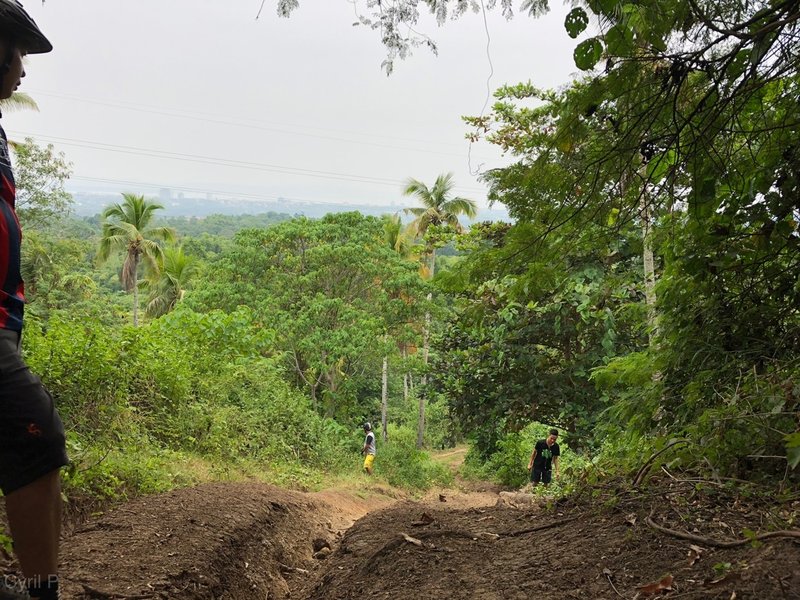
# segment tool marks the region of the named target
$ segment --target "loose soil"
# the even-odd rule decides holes
[[[550,598],[593,599],[639,598],[800,599],[800,536],[794,520],[800,516],[800,501],[768,504],[716,486],[671,480],[647,481],[639,490],[626,486],[594,487],[575,497],[555,502],[545,496],[504,492],[487,485],[435,491],[417,502],[365,478],[363,491],[331,490],[313,494],[294,492],[259,483],[211,484],[138,499],[93,517],[66,537],[61,557],[66,599],[362,599],[527,599]],[[780,530],[788,532],[758,541],[745,537]],[[715,543],[744,540],[735,547],[717,547]]]

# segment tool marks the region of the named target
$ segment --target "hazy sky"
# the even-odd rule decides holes
[[[402,182],[410,176],[431,183],[440,172],[454,171],[459,194],[485,202],[485,187],[470,170],[462,115],[480,115],[486,99],[490,70],[483,16],[472,13],[439,29],[429,16],[417,27],[438,41],[439,57],[420,47],[387,78],[380,66],[385,56],[376,31],[354,26],[356,5],[347,0],[304,0],[290,19],[277,18],[274,0],[267,0],[260,20],[255,19],[262,0],[49,0],[45,3],[27,0],[26,7],[54,44],[54,53],[29,57],[21,90],[33,95],[41,112],[8,112],[2,122],[12,140],[31,136],[41,143],[50,142],[65,153],[75,167],[70,189],[96,189],[154,194],[162,185],[192,196],[206,192],[321,202],[407,204],[401,193]],[[530,80],[540,88],[564,85],[576,70],[571,58],[575,43],[562,28],[567,7],[556,3],[550,14],[537,20],[521,14],[508,23],[497,10],[487,13],[493,71],[490,87]],[[484,144],[472,147],[472,170],[503,164],[496,150]]]

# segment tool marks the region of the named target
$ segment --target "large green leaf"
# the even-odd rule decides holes
[[[628,27],[620,23],[609,29],[604,36],[604,40],[609,53],[616,56],[624,54],[630,50],[633,44],[633,33]]]
[[[603,45],[598,37],[593,37],[582,42],[575,48],[574,55],[575,65],[582,70],[589,70],[593,68],[601,58],[603,51]]]
[[[786,436],[787,459],[790,468],[795,469],[800,463],[800,431]]]
[[[565,20],[565,27],[570,37],[574,39],[587,28],[589,20],[588,16],[584,10],[578,7],[573,9],[567,16]]]

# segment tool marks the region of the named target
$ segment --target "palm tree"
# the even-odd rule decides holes
[[[406,213],[413,214],[416,218],[411,224],[417,236],[423,239],[430,226],[448,226],[458,232],[464,231],[459,219],[462,214],[474,219],[477,213],[477,204],[472,200],[460,197],[450,197],[454,186],[452,173],[440,174],[431,188],[422,182],[413,178],[408,180],[403,193],[408,196],[415,196],[423,206],[404,209]],[[422,448],[424,440],[425,416],[425,394],[419,394],[418,417],[417,448]],[[430,313],[426,311],[423,335],[423,362],[427,367],[429,352],[430,324]],[[426,245],[426,251],[429,257],[428,278],[434,278],[436,254],[434,244],[429,241]],[[427,377],[423,375],[423,386],[427,381]],[[428,301],[433,297],[429,292]]]
[[[14,92],[10,98],[0,100],[0,107],[3,111],[24,110],[30,110],[39,111],[38,105],[32,97],[26,93],[22,92]]]
[[[384,238],[387,247],[391,249],[404,258],[410,258],[414,249],[414,242],[415,227],[405,227],[399,214],[392,215],[383,215],[383,224]]]
[[[182,246],[166,248],[161,257],[157,259],[158,269],[152,273],[148,283],[150,293],[146,311],[149,316],[154,317],[161,316],[173,310],[179,301],[183,299],[187,285],[196,271],[196,265],[194,259],[185,254]]]
[[[439,175],[431,188],[422,182],[412,178],[408,180],[404,189],[404,195],[416,197],[423,206],[403,209],[408,214],[412,214],[416,217],[411,225],[414,231],[418,237],[424,237],[430,225],[439,226],[449,226],[459,233],[464,230],[458,218],[463,215],[473,219],[477,213],[477,206],[474,200],[458,197],[449,197],[454,187],[452,173]],[[433,278],[435,266],[435,247],[428,243],[427,252],[430,258],[429,277]]]
[[[133,324],[138,327],[138,277],[139,265],[143,261],[154,270],[158,268],[158,261],[163,253],[161,246],[154,240],[173,241],[176,234],[172,228],[164,227],[149,228],[155,211],[164,207],[160,204],[148,201],[141,195],[123,193],[123,203],[107,207],[103,212],[102,236],[97,259],[102,262],[107,260],[113,250],[121,250],[125,252],[125,257],[120,275],[122,286],[128,292],[133,292]]]

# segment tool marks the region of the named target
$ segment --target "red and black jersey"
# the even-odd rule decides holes
[[[24,286],[20,270],[20,252],[22,235],[18,219],[15,212],[16,191],[5,131],[0,126],[0,328],[18,331],[22,330],[24,303]]]

